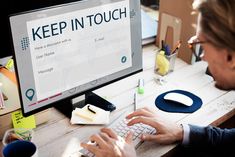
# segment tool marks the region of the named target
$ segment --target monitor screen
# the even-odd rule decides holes
[[[62,4],[14,14],[9,17],[14,51],[14,56],[18,81],[21,104],[23,114],[27,116],[52,106],[58,106],[60,101],[67,100],[98,88],[142,70],[141,24],[140,6],[139,1],[133,0],[86,0]]]

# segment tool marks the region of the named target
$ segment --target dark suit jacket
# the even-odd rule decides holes
[[[228,147],[235,146],[235,128],[231,129],[222,129],[210,126],[206,127],[200,127],[192,125],[189,125],[190,128],[189,143],[190,146],[215,147]]]

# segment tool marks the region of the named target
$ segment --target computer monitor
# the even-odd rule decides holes
[[[19,85],[19,92],[22,110],[25,117],[50,107],[56,107],[70,117],[74,104],[71,103],[71,99],[81,95],[86,95],[83,103],[88,103],[111,111],[115,109],[115,106],[92,92],[94,90],[113,82],[136,73],[142,71],[141,21],[140,2],[135,0],[86,0],[74,2],[66,3],[24,12],[17,13],[9,17],[12,39],[14,50],[14,56],[16,68],[16,72]]]

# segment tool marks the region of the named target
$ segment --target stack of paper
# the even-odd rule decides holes
[[[89,104],[88,104],[82,108],[77,108],[74,110],[72,112],[71,124],[108,124],[109,122],[109,118],[110,112]],[[87,107],[89,106],[90,108]]]

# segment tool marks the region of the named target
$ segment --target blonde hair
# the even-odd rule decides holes
[[[201,28],[201,31],[209,42],[215,46],[215,47],[220,48],[226,49],[232,52],[235,52],[235,11],[234,13],[235,7],[235,1],[233,0],[195,0],[193,4],[194,9],[197,9],[201,15],[201,19],[199,23]]]

